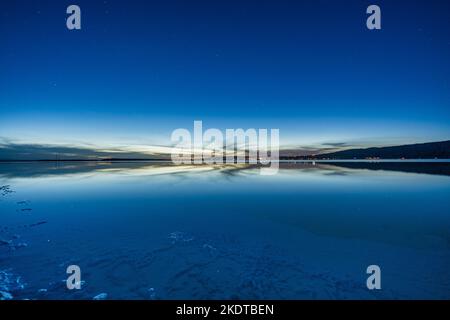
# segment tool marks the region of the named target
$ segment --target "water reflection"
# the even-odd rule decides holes
[[[249,165],[175,166],[170,163],[143,162],[116,162],[0,163],[0,291],[16,299],[90,299],[104,292],[114,299],[229,299],[295,299],[450,298],[450,293],[450,181],[448,163],[361,163],[281,163],[278,175],[261,177],[259,167]],[[67,292],[62,281],[68,264],[80,264],[86,284],[80,292]],[[366,267],[371,264],[381,265],[383,272],[383,291],[370,293],[365,286]]]
[[[0,177],[5,178],[28,177],[41,177],[59,175],[68,175],[83,174],[97,172],[105,172],[126,173],[132,175],[153,175],[166,174],[189,173],[209,171],[219,171],[226,175],[238,174],[241,170],[248,173],[254,173],[254,169],[259,168],[258,166],[246,164],[202,165],[175,165],[168,161],[124,161],[104,162],[98,161],[94,162],[84,161],[63,161],[61,162],[8,162],[0,163]],[[366,161],[353,161],[317,162],[281,162],[279,165],[281,170],[293,170],[306,172],[314,170],[319,173],[329,175],[338,175],[355,174],[358,170],[391,171],[410,173],[419,173],[441,175],[450,175],[450,162],[427,162],[419,161],[415,162],[407,161],[380,162]]]

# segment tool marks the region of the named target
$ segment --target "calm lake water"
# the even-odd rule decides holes
[[[284,163],[278,174],[273,176],[261,176],[258,168],[243,165],[227,166],[174,166],[162,163],[0,163],[0,298],[29,299],[90,299],[104,292],[109,299],[414,299],[450,299],[450,163],[328,163],[304,164]],[[68,290],[65,283],[67,266],[81,266],[82,290]],[[374,264],[381,267],[381,290],[368,290],[366,286],[366,267]]]

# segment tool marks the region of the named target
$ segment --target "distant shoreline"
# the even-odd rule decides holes
[[[284,163],[327,163],[350,162],[354,162],[377,163],[381,162],[416,163],[450,163],[450,159],[443,158],[441,159],[431,158],[433,159],[281,159],[277,162]],[[0,163],[33,163],[52,162],[56,163],[61,162],[65,163],[70,162],[144,162],[167,163],[171,163],[171,160],[159,159],[61,159],[57,160],[43,159],[37,160],[0,160]],[[249,163],[244,161],[236,163],[242,164]],[[229,164],[235,164],[234,162]]]
[[[0,160],[0,163],[15,162],[172,162],[171,160],[159,159],[57,159],[59,160],[52,159],[54,160],[46,159],[40,159],[36,160]]]
[[[450,140],[445,141],[413,144],[397,146],[377,147],[354,149],[350,149],[329,153],[309,154],[303,155],[295,154],[295,150],[280,150],[277,156],[280,162],[287,161],[293,162],[298,161],[326,161],[330,162],[343,161],[410,161],[424,162],[425,161],[434,162],[438,161],[445,162],[450,159]],[[11,162],[125,162],[171,162],[171,153],[165,153],[145,154],[141,153],[112,153],[99,152],[94,149],[90,150],[85,150],[69,148],[62,148],[38,147],[22,148],[18,145],[11,149],[0,147],[0,163]],[[238,160],[243,163],[248,160],[249,155],[246,152],[245,161]],[[235,161],[238,159],[235,154]],[[218,160],[222,157],[218,155]]]

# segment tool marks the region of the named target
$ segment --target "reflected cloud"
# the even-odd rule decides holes
[[[30,178],[36,177],[93,174],[107,174],[111,173],[132,176],[177,175],[210,172],[216,172],[226,178],[245,175],[258,175],[260,166],[247,164],[187,165],[176,165],[169,161],[50,161],[32,161],[28,162],[0,162],[0,177],[5,179],[25,177]],[[410,173],[416,173],[446,175],[450,176],[450,162],[437,163],[433,162],[337,162],[330,163],[320,162],[305,162],[300,163],[294,162],[280,162],[280,174],[293,175],[312,172],[319,175],[336,176],[343,176],[357,174],[364,170],[376,171],[380,170]]]

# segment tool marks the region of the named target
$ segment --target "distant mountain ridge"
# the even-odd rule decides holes
[[[311,158],[320,159],[335,159],[339,160],[360,159],[372,159],[376,158],[385,159],[443,159],[450,159],[450,140],[446,141],[436,142],[384,147],[376,147],[356,149],[352,149],[317,155]]]

